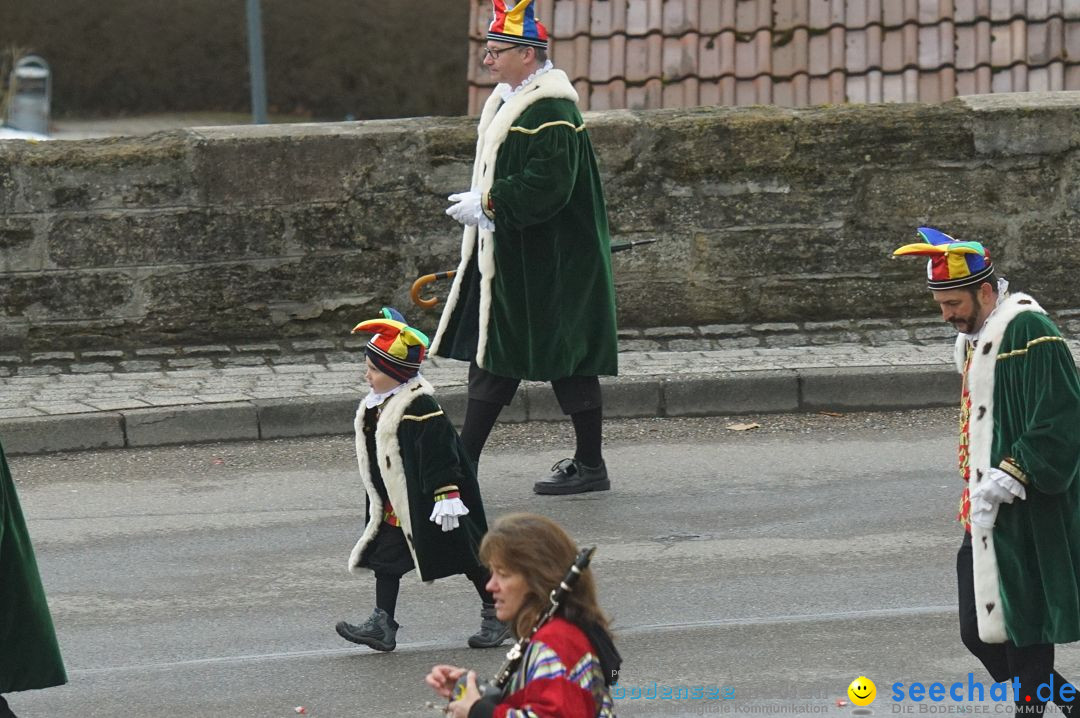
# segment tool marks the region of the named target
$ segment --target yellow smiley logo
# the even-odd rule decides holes
[[[866,706],[873,702],[876,696],[876,686],[872,681],[864,676],[859,676],[848,686],[848,695],[852,703],[858,706]]]

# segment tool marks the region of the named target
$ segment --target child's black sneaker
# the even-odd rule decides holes
[[[497,618],[494,605],[485,603],[482,608],[481,615],[482,620],[479,631],[468,639],[468,646],[472,648],[488,648],[497,647],[510,638],[510,626]]]
[[[344,621],[339,622],[336,626],[337,633],[342,637],[351,642],[368,646],[376,650],[389,652],[396,648],[396,635],[399,625],[384,610],[376,608],[370,617],[360,626],[355,626]]]

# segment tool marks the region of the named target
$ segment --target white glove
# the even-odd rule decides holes
[[[998,507],[1001,503],[1011,504],[1015,498],[1026,499],[1026,491],[1024,485],[1006,472],[996,467],[990,469],[982,481],[970,492],[970,520],[973,525],[986,529],[993,529]]]
[[[998,505],[984,502],[978,505],[973,501],[970,510],[969,521],[974,526],[985,529],[993,529],[998,509]]]
[[[432,522],[440,524],[443,532],[448,532],[459,527],[459,517],[467,515],[469,511],[462,501],[457,497],[456,491],[452,498],[445,498],[436,501],[432,512],[429,518]]]
[[[482,194],[474,189],[467,192],[452,194],[447,198],[453,204],[444,212],[463,225],[476,226],[479,222],[479,217],[484,216],[481,205],[482,199]]]
[[[979,497],[994,504],[1007,503],[1012,503],[1015,498],[1026,499],[1026,492],[1024,486],[1017,480],[1006,472],[996,467],[989,469],[984,479],[975,486],[971,492],[972,499]]]

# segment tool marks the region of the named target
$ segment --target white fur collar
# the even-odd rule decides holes
[[[974,339],[961,333],[956,340],[955,355],[959,369],[963,371],[969,338],[974,348],[967,378],[971,407],[969,423],[969,435],[970,489],[983,480],[989,470],[994,430],[994,393],[996,360],[1006,330],[1010,322],[1023,312],[1033,311],[1045,314],[1045,310],[1028,294],[1015,293],[1003,298]],[[979,633],[980,639],[987,643],[1003,643],[1007,638],[1004,616],[1001,606],[999,573],[993,541],[993,531],[972,526],[973,571]]]
[[[429,382],[421,377],[418,381],[407,385],[406,389],[393,395],[383,404],[375,435],[378,465],[389,500],[398,518],[419,574],[419,567],[411,538],[412,530],[407,488],[397,431],[406,409],[418,396],[433,395],[435,391]],[[369,504],[368,522],[360,538],[356,543],[350,555],[348,569],[355,573],[366,572],[357,565],[362,552],[375,537],[383,520],[384,507],[370,474],[367,451],[367,446],[363,432],[363,421],[365,406],[361,402],[354,419],[355,447],[359,470]]]

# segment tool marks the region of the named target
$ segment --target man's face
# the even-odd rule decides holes
[[[933,296],[941,310],[943,320],[951,324],[961,333],[972,334],[980,329],[993,308],[993,290],[987,282],[979,285],[978,290],[973,292],[966,288],[933,291]]]
[[[516,86],[533,72],[532,64],[528,60],[532,55],[526,46],[504,43],[488,42],[484,51],[483,62],[493,79]]]

